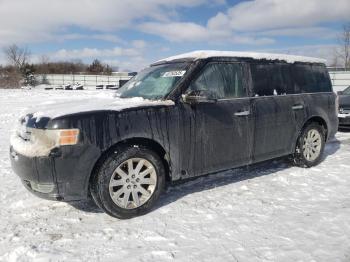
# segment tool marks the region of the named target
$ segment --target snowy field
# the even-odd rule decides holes
[[[0,261],[258,261],[350,261],[350,133],[343,132],[337,134],[336,139],[328,143],[324,160],[319,166],[309,169],[304,169],[291,166],[283,160],[279,160],[201,178],[168,189],[155,210],[145,216],[123,221],[115,219],[103,213],[91,202],[87,201],[71,204],[42,200],[27,192],[11,169],[8,157],[8,144],[10,131],[23,108],[51,99],[64,100],[101,95],[95,92],[0,90]],[[102,95],[113,95],[105,91]]]

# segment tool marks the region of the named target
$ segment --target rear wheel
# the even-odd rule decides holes
[[[294,156],[294,161],[298,166],[307,167],[311,167],[317,165],[321,160],[324,149],[325,143],[325,131],[323,127],[316,123],[312,123],[305,127],[300,136],[298,140],[296,150]]]
[[[91,193],[96,203],[107,213],[112,216],[123,219],[129,218],[147,213],[155,204],[164,187],[165,181],[165,170],[162,162],[158,155],[149,149],[141,147],[126,147],[118,149],[109,155],[100,167],[91,182]]]

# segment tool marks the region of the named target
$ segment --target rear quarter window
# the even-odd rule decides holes
[[[332,92],[332,87],[329,75],[325,66],[319,65],[291,65],[292,69],[291,71],[295,86],[295,93],[309,93],[328,92]]]

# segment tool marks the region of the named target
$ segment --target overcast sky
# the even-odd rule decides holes
[[[337,41],[337,36],[346,22],[350,22],[350,0],[256,0],[252,1],[224,0],[56,0],[0,0],[0,48],[13,43],[22,46],[27,46],[32,52],[32,61],[36,61],[41,55],[48,55],[51,60],[69,60],[80,59],[86,62],[98,58],[122,69],[137,70],[151,62],[167,56],[198,49],[267,51],[315,56],[330,59]],[[6,61],[0,56],[0,63]]]

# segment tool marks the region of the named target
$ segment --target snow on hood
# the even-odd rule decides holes
[[[63,102],[47,101],[41,104],[27,108],[24,112],[24,115],[29,114],[33,114],[33,117],[37,118],[37,122],[43,117],[48,117],[52,119],[67,115],[95,111],[120,111],[127,108],[146,107],[157,106],[162,105],[167,106],[174,105],[174,102],[170,100],[149,100],[139,97],[131,98],[109,97],[99,97],[95,98],[75,99],[74,100]]]
[[[232,57],[247,58],[272,60],[278,60],[285,61],[289,63],[301,62],[318,63],[324,63],[327,61],[323,59],[301,56],[297,56],[282,54],[267,53],[247,52],[222,51],[208,50],[200,50],[169,57],[158,61],[159,62],[167,62],[180,59],[192,58],[193,59],[204,59],[212,57]]]

